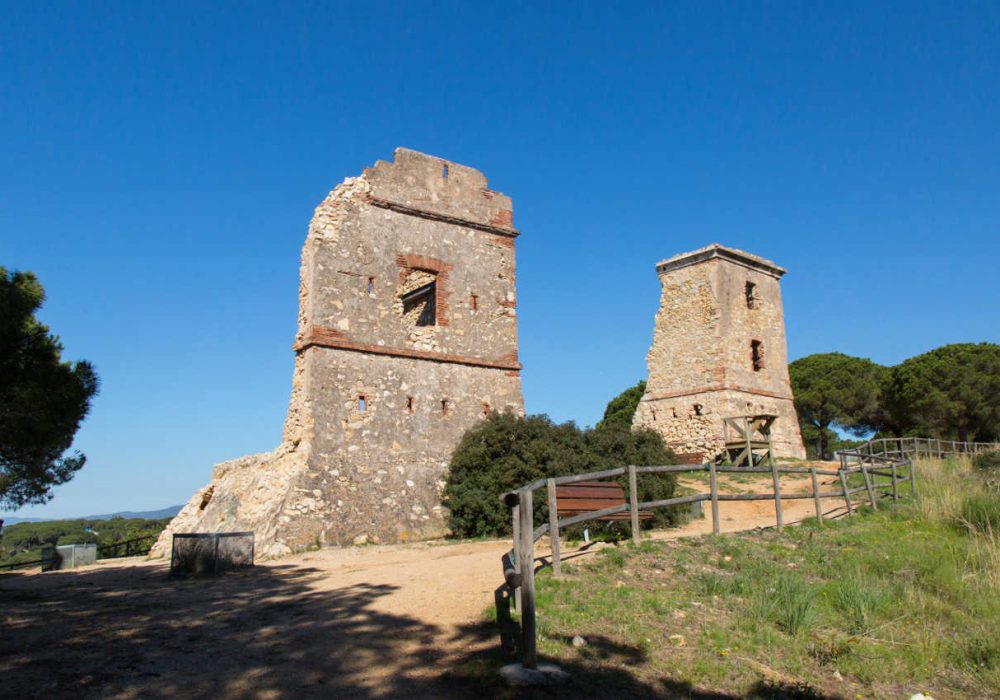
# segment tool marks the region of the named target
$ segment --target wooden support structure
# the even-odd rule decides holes
[[[771,427],[778,416],[770,414],[728,417],[723,419],[724,458],[723,465],[755,467],[762,465],[774,465]]]

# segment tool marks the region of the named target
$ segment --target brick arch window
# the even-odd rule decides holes
[[[399,276],[399,295],[403,316],[417,326],[448,326],[448,306],[449,298],[448,281],[453,265],[432,257],[409,254],[397,256],[397,265],[400,269]]]

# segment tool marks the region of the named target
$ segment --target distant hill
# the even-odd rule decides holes
[[[47,522],[61,520],[109,520],[116,517],[128,519],[157,519],[170,518],[176,515],[183,505],[177,505],[158,510],[141,512],[125,511],[110,514],[92,515],[75,518],[62,518],[52,519],[9,516],[10,517],[0,516],[3,521],[5,527],[19,523],[28,522]]]

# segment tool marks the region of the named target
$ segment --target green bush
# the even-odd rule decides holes
[[[973,464],[977,469],[985,471],[1000,471],[1000,450],[991,450],[976,454],[973,458]]]
[[[659,435],[651,430],[631,430],[621,427],[581,430],[571,422],[556,424],[543,415],[521,418],[508,413],[493,415],[466,432],[453,454],[445,490],[445,503],[450,511],[449,525],[455,537],[506,536],[511,533],[510,510],[499,501],[500,496],[538,479],[605,470],[630,465],[644,466],[676,463],[676,458],[664,445]],[[667,499],[673,495],[675,483],[674,475],[642,475],[638,481],[640,501]],[[655,518],[643,522],[647,526],[665,526],[676,522],[677,514],[673,509],[657,509]],[[535,523],[546,522],[548,516],[544,491],[535,491]],[[611,523],[604,528],[613,531],[627,528],[627,524]],[[627,490],[627,476],[620,480]],[[591,531],[595,530],[596,523],[590,523]]]

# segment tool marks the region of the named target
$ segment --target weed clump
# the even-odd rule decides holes
[[[871,629],[877,616],[890,604],[890,598],[877,581],[857,572],[854,575],[836,582],[831,589],[831,603],[846,620],[848,630],[853,633],[864,633]]]
[[[960,523],[976,533],[1000,532],[1000,497],[987,493],[968,495],[963,501],[961,506]]]
[[[772,623],[785,632],[794,636],[813,627],[816,622],[817,614],[814,604],[815,594],[801,578],[790,575],[780,576],[771,586],[766,586],[757,590],[753,598],[753,612],[758,619]]]

